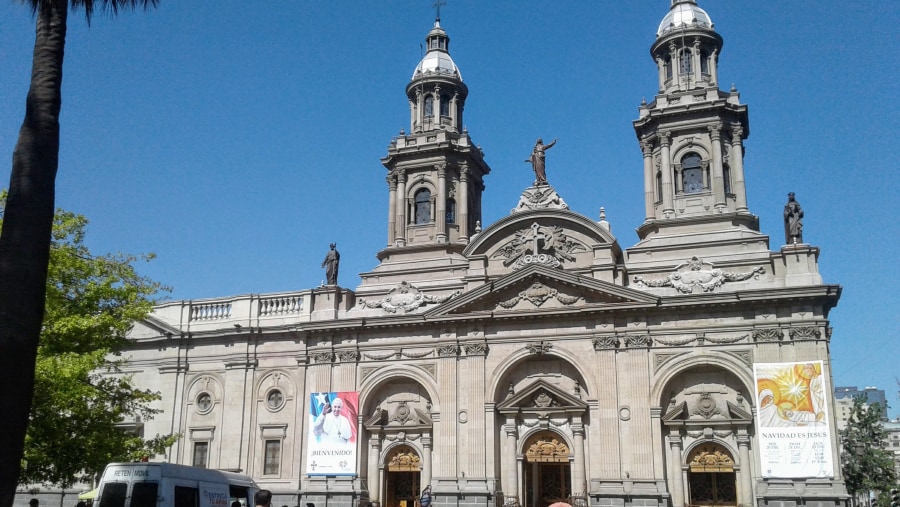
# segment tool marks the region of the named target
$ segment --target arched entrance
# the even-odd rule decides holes
[[[690,453],[688,463],[689,504],[693,506],[718,507],[737,505],[736,478],[734,468],[734,460],[730,453],[722,446],[712,443],[707,443],[697,447]]]
[[[422,463],[419,454],[411,447],[404,444],[391,450],[387,457],[385,465],[386,472],[385,477],[384,500],[383,507],[415,507],[417,499],[420,493],[421,467]]]
[[[572,474],[570,462],[571,453],[563,438],[558,434],[548,431],[543,431],[534,435],[528,439],[524,448],[524,459],[525,463],[523,476],[526,507],[544,507],[555,502],[567,502],[571,494]]]

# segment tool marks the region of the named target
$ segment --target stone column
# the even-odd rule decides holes
[[[676,163],[673,165],[674,169],[674,177],[675,191],[676,195],[684,193],[683,184],[683,165],[680,163]]]
[[[670,157],[670,153],[671,133],[667,131],[659,133],[659,138],[662,151],[661,155],[662,159],[662,180],[663,194],[662,198],[663,204],[663,211],[667,219],[670,214],[674,214],[673,193],[673,176]]]
[[[645,219],[648,220],[655,217],[655,202],[654,191],[656,187],[655,182],[655,176],[653,173],[652,154],[652,143],[643,139],[641,146],[643,156],[644,170],[645,202]]]
[[[394,243],[396,236],[396,205],[397,183],[397,179],[390,174],[386,179],[389,186],[389,206],[388,229],[388,247]]]
[[[517,461],[516,457],[517,453],[517,428],[514,414],[507,417],[506,423],[503,427],[506,437],[503,452],[502,464],[503,468],[503,479],[502,490],[506,497],[518,498],[518,478]]]
[[[381,483],[379,479],[379,472],[381,452],[381,446],[380,435],[376,434],[372,434],[369,438],[369,451],[367,473],[367,482],[370,499],[381,502],[380,493]]]
[[[730,162],[730,166],[733,179],[733,189],[735,194],[737,211],[748,211],[743,162],[743,155],[742,140],[743,128],[740,126],[733,126],[732,132]]]
[[[711,169],[712,177],[712,188],[714,199],[714,206],[717,208],[724,207],[726,203],[725,197],[722,161],[721,125],[717,125],[708,127],[711,139],[712,147],[712,165]]]
[[[459,192],[459,199],[457,203],[458,213],[459,239],[460,243],[467,244],[469,239],[468,208],[469,177],[467,167],[463,165],[459,169],[460,173]]]
[[[446,220],[446,162],[435,166],[438,177],[438,186],[436,200],[436,214],[435,218],[436,230],[436,234],[435,238],[438,243],[447,243]]]
[[[572,425],[572,429],[574,448],[574,461],[572,471],[572,488],[571,490],[573,494],[580,494],[587,491],[585,468],[584,438],[585,434],[584,426],[581,421],[581,417],[578,415]]]
[[[413,133],[416,125],[416,118],[417,110],[416,103],[411,99],[409,100],[410,114],[410,125],[409,132]]]
[[[431,483],[432,473],[432,439],[430,435],[423,435],[421,442],[423,447],[422,466],[420,481],[420,490]]]
[[[752,487],[752,471],[750,454],[749,450],[750,438],[747,434],[746,429],[742,429],[738,431],[737,440],[739,451],[739,457],[740,471],[738,479],[739,483],[738,498],[738,506],[752,507],[756,504]]]
[[[397,174],[397,193],[395,201],[396,205],[395,215],[397,220],[395,235],[395,246],[405,246],[406,240],[406,212],[407,208],[406,185],[407,178],[406,171],[401,169]]]
[[[717,50],[714,49],[711,53],[709,57],[710,83],[713,87],[717,85]]]
[[[684,491],[682,461],[682,438],[674,430],[669,436],[669,460],[672,470],[671,485],[672,489],[671,493],[673,507],[684,507]]]

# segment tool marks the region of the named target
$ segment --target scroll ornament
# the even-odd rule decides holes
[[[650,287],[673,287],[683,294],[690,294],[698,287],[703,292],[712,292],[727,282],[743,281],[753,277],[758,278],[759,274],[764,274],[766,270],[762,267],[757,267],[748,272],[740,273],[730,273],[714,268],[711,263],[705,262],[694,256],[691,260],[676,267],[674,271],[665,278],[657,280],[646,280],[640,276],[635,276],[634,280],[639,288]]]
[[[396,287],[390,291],[384,299],[377,301],[370,301],[360,298],[359,305],[369,308],[380,308],[389,313],[395,313],[401,309],[406,313],[414,311],[423,305],[428,304],[439,304],[459,295],[461,291],[456,291],[450,295],[442,296],[433,296],[426,294],[410,283],[403,281]]]

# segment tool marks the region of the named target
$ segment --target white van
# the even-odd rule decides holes
[[[260,489],[253,479],[243,474],[167,463],[112,463],[107,465],[102,477],[94,507],[237,507],[236,502],[240,502],[241,507],[254,507],[254,494]]]

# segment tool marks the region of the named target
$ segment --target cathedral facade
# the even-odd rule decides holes
[[[830,387],[829,312],[838,302],[841,287],[823,283],[817,267],[818,248],[803,242],[799,219],[785,210],[786,236],[775,251],[747,205],[742,147],[749,134],[748,113],[736,90],[720,91],[717,64],[723,41],[706,12],[692,0],[673,0],[650,50],[658,68],[658,94],[641,106],[633,127],[642,152],[645,216],[635,245],[624,249],[605,223],[574,212],[546,179],[537,146],[532,161],[537,176],[507,216],[489,225],[481,222],[484,182],[492,169],[462,124],[468,90],[449,51],[450,38],[437,20],[426,38],[427,50],[408,83],[409,128],[391,141],[386,157],[388,222],[378,265],[353,290],[334,284],[295,292],[171,302],[159,306],[132,330],[129,369],[137,384],[162,393],[159,417],[134,424],[146,434],[181,433],[165,460],[244,472],[275,493],[274,505],[319,507],[379,504],[385,507],[488,505],[543,507],[558,501],[584,506],[836,506],[849,501],[841,477]]]

